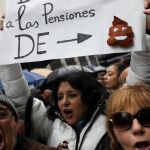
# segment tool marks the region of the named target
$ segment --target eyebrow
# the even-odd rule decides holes
[[[0,109],[8,109],[8,107],[1,107],[0,105]]]

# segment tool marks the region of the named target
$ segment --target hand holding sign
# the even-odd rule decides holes
[[[144,0],[144,9],[145,7],[144,13],[147,15],[146,20],[147,18],[146,23],[146,33],[150,35],[150,4],[149,0]]]
[[[146,15],[150,15],[150,4],[149,0],[144,0],[144,8],[145,8],[144,12]]]
[[[0,0],[0,30],[3,30],[4,29],[4,25],[5,13],[5,0]]]
[[[0,19],[0,30],[3,30],[3,21],[4,20]]]

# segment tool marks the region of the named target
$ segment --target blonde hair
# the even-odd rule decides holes
[[[113,92],[110,96],[107,102],[106,111],[106,124],[107,130],[111,140],[111,150],[120,150],[122,149],[115,136],[113,128],[109,121],[110,117],[111,116],[113,112],[121,111],[125,111],[127,107],[138,106],[142,108],[145,107],[150,107],[150,88],[144,85],[135,85],[133,86],[125,86]]]

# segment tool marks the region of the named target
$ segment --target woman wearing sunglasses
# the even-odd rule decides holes
[[[110,149],[113,150],[150,150],[150,89],[147,87],[143,85],[137,85],[133,86],[127,86],[120,89],[116,91],[110,96],[107,104],[106,113],[107,118],[106,121],[107,128],[108,134],[111,140]]]

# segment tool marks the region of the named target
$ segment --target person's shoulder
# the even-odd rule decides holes
[[[60,150],[57,148],[49,147],[49,146],[42,144],[36,141],[32,140],[28,138],[24,138],[25,150]]]

